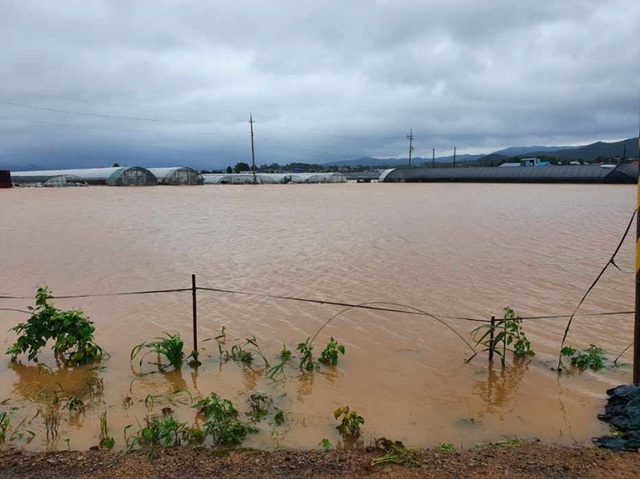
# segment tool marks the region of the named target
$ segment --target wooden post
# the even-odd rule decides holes
[[[636,233],[636,256],[635,267],[636,271],[635,278],[635,307],[634,330],[633,379],[633,384],[640,384],[640,220],[638,216],[640,212],[640,133],[639,131],[638,144],[638,173],[639,173],[637,189],[637,194]]]
[[[489,345],[490,345],[489,352],[489,361],[491,362],[493,361],[494,347],[494,342],[495,320],[495,316],[492,316],[491,319],[490,340]]]
[[[193,350],[197,360],[198,347],[197,342],[197,298],[196,275],[192,273],[192,302],[193,324]]]

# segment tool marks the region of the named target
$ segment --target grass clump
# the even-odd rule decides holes
[[[240,421],[238,411],[235,405],[229,400],[222,398],[215,393],[211,393],[208,397],[202,399],[194,405],[207,420],[203,423],[205,436],[210,436],[214,445],[226,445],[233,446],[240,445],[245,439],[248,434],[257,432],[259,430],[251,425]]]
[[[6,442],[13,443],[24,441],[25,445],[31,442],[36,435],[33,431],[26,429],[25,424],[28,422],[26,417],[19,422],[17,426],[13,426],[10,414],[5,411],[0,411],[0,445],[4,445]]]
[[[56,308],[50,301],[52,296],[50,290],[45,286],[37,289],[35,300],[35,307],[27,307],[33,315],[24,323],[20,323],[10,330],[19,334],[16,342],[6,350],[6,354],[11,354],[11,360],[15,361],[18,355],[26,353],[29,361],[38,362],[38,354],[46,345],[49,340],[55,340],[53,348],[56,359],[69,366],[74,366],[86,364],[101,360],[105,354],[103,349],[94,342],[94,336],[95,328],[81,310],[71,310],[63,311]]]
[[[164,369],[170,366],[176,369],[180,369],[185,358],[184,349],[184,342],[178,333],[174,334],[165,333],[165,337],[158,337],[153,341],[140,343],[132,349],[130,357],[132,362],[143,350],[147,351],[141,356],[139,364],[141,366],[144,359],[148,354],[157,353],[157,364],[160,369]],[[163,364],[160,357],[164,357],[169,364]]]

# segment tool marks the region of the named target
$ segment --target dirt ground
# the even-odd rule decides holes
[[[184,478],[226,477],[243,478],[291,478],[295,477],[324,478],[346,477],[403,478],[423,477],[446,478],[505,477],[514,478],[640,478],[640,455],[636,453],[617,453],[595,448],[545,445],[534,442],[513,446],[484,446],[453,453],[428,450],[420,452],[420,465],[416,467],[397,465],[371,465],[372,461],[383,453],[372,448],[349,451],[303,451],[283,450],[267,451],[235,449],[231,450],[217,450],[201,447],[185,447],[164,449],[150,462],[143,450],[126,453],[93,450],[31,453],[16,449],[0,450],[0,477],[5,478]]]

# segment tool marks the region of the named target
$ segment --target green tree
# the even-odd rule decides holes
[[[250,171],[250,167],[247,163],[243,162],[237,162],[234,168],[235,173],[240,173],[246,171]]]

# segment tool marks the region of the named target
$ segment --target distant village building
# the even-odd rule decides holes
[[[541,160],[538,158],[524,158],[519,160],[519,162],[507,162],[500,165],[500,167],[539,167],[550,166],[550,162]]]

